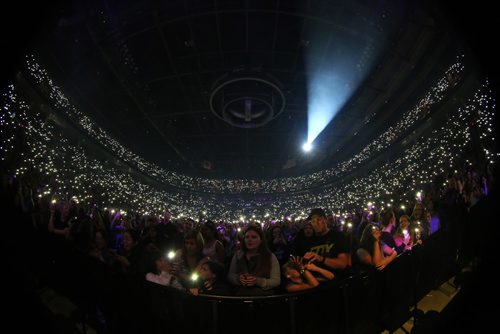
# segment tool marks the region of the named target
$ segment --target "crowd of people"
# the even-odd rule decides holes
[[[363,168],[354,169],[348,178],[338,178],[335,182],[319,188],[309,189],[299,180],[292,181],[301,190],[281,193],[256,192],[251,197],[246,194],[224,193],[225,186],[218,192],[191,192],[192,183],[175,189],[154,181],[154,173],[145,177],[134,168],[119,162],[111,155],[97,154],[94,147],[87,147],[84,142],[76,141],[55,123],[50,115],[45,115],[32,104],[24,103],[32,98],[13,88],[6,96],[5,115],[1,120],[3,163],[10,176],[24,179],[31,186],[35,196],[40,196],[46,201],[69,199],[72,195],[79,200],[120,211],[136,212],[142,215],[160,215],[167,207],[176,218],[189,217],[196,219],[204,211],[210,216],[233,222],[257,219],[260,223],[272,217],[279,220],[289,217],[296,219],[305,218],[307,210],[312,206],[321,206],[330,209],[338,215],[351,214],[371,200],[378,206],[390,204],[394,206],[408,205],[418,190],[430,191],[445,182],[447,172],[477,165],[483,176],[489,178],[497,156],[494,148],[493,123],[493,99],[486,93],[487,87],[480,87],[462,108],[451,110],[443,125],[410,142],[394,157],[371,167],[368,172]],[[55,106],[60,109],[67,106],[62,104],[66,99],[55,93],[62,99]],[[322,176],[312,175],[319,182],[328,182]],[[234,180],[224,180],[224,184],[231,185]],[[34,65],[34,72],[44,72]],[[48,79],[40,78],[41,83]]]
[[[174,219],[169,211],[165,211],[162,217],[114,211],[79,202],[75,199],[49,203],[33,196],[33,189],[4,173],[3,189],[14,197],[15,204],[30,222],[33,229],[55,240],[68,242],[115,273],[172,287],[195,294],[238,295],[266,295],[314,288],[323,282],[345,278],[361,270],[383,270],[399,255],[423,243],[434,232],[452,222],[456,225],[460,220],[460,210],[469,210],[487,197],[490,188],[488,180],[472,169],[460,174],[452,174],[439,192],[429,193],[415,199],[411,211],[405,208],[375,207],[372,203],[347,216],[338,216],[327,209],[315,208],[303,219],[278,220],[271,218],[264,222],[242,221],[235,223],[223,220],[213,221],[201,215],[197,221],[190,218]]]
[[[443,100],[452,88],[459,86],[463,67],[459,62],[450,67],[438,84],[422,99],[417,107],[404,114],[400,121],[348,160],[325,171],[300,177],[265,181],[196,179],[160,170],[144,161],[130,158],[131,154],[111,138],[96,141],[115,149],[100,156],[72,137],[69,130],[27,102],[31,97],[14,88],[6,95],[5,112],[1,119],[2,189],[10,209],[19,210],[25,228],[41,238],[39,262],[70,263],[68,270],[84,286],[94,286],[96,290],[77,289],[75,299],[80,300],[89,294],[97,299],[114,293],[106,282],[132,281],[166,286],[190,295],[241,296],[266,296],[312,289],[348,278],[360,272],[386,270],[398,256],[425,244],[427,238],[439,229],[447,230],[458,253],[458,262],[465,263],[478,253],[487,254],[488,244],[479,243],[478,230],[470,227],[474,211],[481,217],[482,207],[491,190],[498,153],[494,149],[493,123],[494,103],[485,86],[475,86],[475,92],[462,107],[450,111],[443,123],[427,131],[417,140],[411,140],[386,160],[365,170],[360,164],[392,147],[417,121],[429,116],[430,106]],[[29,64],[34,78],[51,97],[55,110],[66,113],[92,136],[103,134],[89,118],[77,112],[36,63]],[[99,304],[106,315],[115,306]],[[67,282],[55,278],[55,285],[67,286]],[[66,292],[73,295],[76,289],[69,287]],[[42,277],[44,268],[37,268]],[[114,161],[113,154],[122,161]]]
[[[423,193],[406,207],[375,206],[372,202],[347,216],[338,216],[328,208],[312,208],[303,219],[277,220],[270,217],[264,222],[232,222],[200,216],[196,221],[187,217],[175,218],[166,210],[162,216],[115,211],[71,199],[52,203],[34,195],[33,189],[19,178],[14,178],[7,173],[2,174],[3,203],[18,217],[10,233],[17,241],[7,247],[24,260],[19,261],[34,275],[36,284],[47,284],[58,292],[68,296],[82,309],[87,310],[87,322],[95,326],[117,326],[124,314],[139,315],[139,311],[133,308],[143,292],[135,286],[150,284],[192,298],[231,296],[245,297],[285,295],[302,291],[312,292],[323,287],[328,289],[361,274],[383,272],[390,269],[396,257],[401,254],[412,255],[416,248],[425,246],[435,232],[443,230],[454,239],[452,246],[457,249],[457,264],[465,265],[479,255],[488,255],[492,243],[481,243],[481,232],[489,223],[484,219],[493,190],[498,192],[494,182],[475,170],[469,169],[459,173],[450,174],[438,191]],[[145,324],[136,318],[139,329]]]
[[[40,92],[49,98],[56,109],[76,124],[92,138],[109,149],[119,158],[142,172],[164,184],[191,191],[198,191],[217,194],[268,193],[288,193],[321,186],[334,182],[341,176],[356,170],[360,165],[381,152],[405,136],[412,127],[425,119],[429,114],[432,106],[437,105],[452,93],[453,89],[458,83],[464,70],[463,57],[459,56],[435,83],[412,108],[403,112],[398,122],[389,127],[380,135],[347,160],[341,161],[330,167],[315,173],[296,177],[278,178],[268,180],[248,179],[215,179],[189,176],[163,168],[157,165],[144,160],[141,156],[129,150],[81,111],[76,108],[53,81],[48,73],[32,58],[28,59],[29,75],[36,83]]]

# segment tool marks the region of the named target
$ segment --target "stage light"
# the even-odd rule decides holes
[[[308,142],[307,142],[305,143],[304,143],[302,147],[305,152],[307,152],[311,151],[312,147],[312,143]]]

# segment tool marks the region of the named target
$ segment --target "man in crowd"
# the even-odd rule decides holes
[[[323,268],[334,272],[336,277],[345,277],[346,273],[346,268],[350,266],[350,256],[349,249],[344,237],[341,233],[328,228],[327,223],[327,217],[324,210],[321,208],[312,209],[308,219],[311,223],[315,233],[314,236],[307,246],[308,251],[303,255],[304,261],[312,261]]]

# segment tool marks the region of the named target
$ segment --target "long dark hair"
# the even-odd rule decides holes
[[[372,233],[374,228],[380,229],[380,227],[375,224],[371,223],[364,228],[360,241],[360,245],[359,246],[369,252],[370,255],[373,256],[374,250],[375,238],[374,238]]]
[[[260,227],[256,225],[249,225],[245,231],[244,236],[250,231],[254,231],[260,236],[261,240],[260,247],[259,245],[258,252],[257,263],[255,273],[256,276],[269,278],[271,269],[271,252],[268,247],[266,239],[264,233]],[[246,256],[248,250],[245,241],[244,240],[240,247]]]

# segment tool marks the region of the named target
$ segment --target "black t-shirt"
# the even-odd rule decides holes
[[[322,256],[329,258],[336,258],[339,254],[344,253],[349,254],[349,250],[348,245],[344,237],[339,231],[329,230],[329,232],[322,236],[313,236],[310,241],[305,248],[309,252],[314,252]],[[324,264],[316,263],[316,265],[320,267],[330,271],[334,273],[337,278],[343,278],[347,277],[352,274],[350,267],[343,270],[337,269],[332,268]],[[312,274],[317,278],[321,278],[321,275],[317,273]]]
[[[322,236],[313,236],[310,240],[305,248],[309,252],[314,252],[322,256],[329,258],[333,258],[337,257],[341,253],[349,253],[349,249],[345,239],[342,234],[338,232],[333,230],[329,230],[329,232]]]

